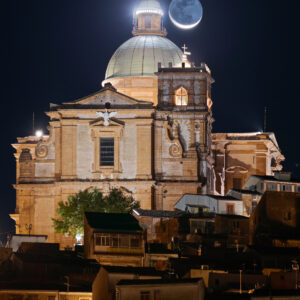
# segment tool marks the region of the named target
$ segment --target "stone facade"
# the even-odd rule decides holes
[[[211,185],[209,189],[211,192],[224,195],[231,189],[242,189],[242,188],[249,176],[256,174],[257,175],[273,175],[273,171],[278,171],[282,169],[281,162],[285,159],[280,150],[277,142],[274,133],[267,133],[255,132],[253,133],[216,133],[212,135],[212,154],[214,161],[213,179],[211,181]]]
[[[196,69],[174,68],[162,70],[158,73],[159,91],[159,106],[155,109],[151,102],[137,100],[120,93],[108,83],[103,89],[93,95],[74,101],[57,105],[51,104],[50,111],[46,114],[50,117],[49,128],[50,135],[40,138],[34,137],[18,138],[18,143],[13,145],[16,150],[17,180],[15,186],[17,197],[16,212],[10,216],[16,221],[16,234],[30,233],[37,235],[46,234],[49,242],[58,242],[65,246],[72,244],[71,238],[54,233],[52,218],[56,217],[56,209],[59,202],[66,200],[68,196],[81,190],[96,187],[107,194],[114,187],[122,189],[124,193],[133,196],[140,204],[142,209],[174,209],[174,205],[185,193],[197,193],[205,181],[210,139],[211,113],[208,104],[207,91],[213,81],[209,73]],[[100,162],[101,157],[100,144],[101,138],[112,138],[114,142],[114,160],[111,166],[102,166]],[[180,87],[184,87],[188,92],[188,105],[182,106],[175,105],[175,91]],[[110,107],[109,111],[104,107]]]
[[[272,175],[273,170],[281,167],[279,162],[283,159],[273,134],[229,134],[212,134],[212,109],[211,88],[214,81],[207,65],[203,63],[197,69],[188,62],[186,51],[182,52],[176,45],[166,38],[166,31],[162,24],[162,11],[157,1],[146,2],[142,1],[134,15],[133,37],[122,45],[113,56],[108,66],[103,89],[94,94],[75,101],[59,104],[50,104],[49,119],[49,136],[18,138],[18,142],[14,144],[16,163],[16,210],[10,217],[16,221],[16,234],[48,235],[47,241],[60,243],[62,247],[72,245],[73,241],[67,236],[55,234],[52,220],[56,215],[57,204],[81,190],[96,187],[106,194],[113,188],[117,188],[139,201],[142,209],[173,210],[176,203],[185,194],[207,193],[224,195],[228,189],[244,183],[250,174]],[[106,140],[109,146],[103,146]],[[149,9],[150,4],[156,6]]]

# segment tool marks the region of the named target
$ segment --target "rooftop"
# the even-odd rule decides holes
[[[103,266],[104,269],[109,273],[128,274],[133,274],[141,276],[150,276],[148,275],[155,276],[161,276],[165,273],[161,271],[157,271],[155,268],[149,267],[132,267],[112,266]]]
[[[252,176],[262,180],[269,181],[287,182],[294,183],[300,183],[300,179],[296,178],[290,178],[290,180],[282,178],[277,178],[274,176],[255,175],[250,175]]]
[[[157,279],[137,280],[122,280],[118,282],[118,285],[152,285],[171,284],[180,284],[193,283],[197,283],[200,281],[202,281],[202,278],[195,278],[191,279]]]
[[[164,218],[176,218],[185,215],[185,213],[181,211],[173,211],[155,210],[150,210],[136,209],[133,211],[136,215],[144,217]]]
[[[98,230],[102,232],[120,232],[124,233],[131,232],[140,233],[144,230],[139,226],[137,219],[128,213],[106,213],[90,212],[86,212],[85,217],[88,224],[94,229]]]

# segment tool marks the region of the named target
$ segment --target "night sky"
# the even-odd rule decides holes
[[[48,119],[44,112],[49,109],[49,103],[60,103],[64,101],[71,101],[99,90],[110,58],[115,50],[125,41],[131,37],[132,23],[132,13],[136,0],[4,0],[8,3],[2,4],[1,45],[1,129],[1,150],[0,238],[13,231],[15,227],[7,214],[15,212],[15,193],[12,185],[15,181],[15,165],[14,150],[10,145],[16,141],[16,137],[32,135],[32,112],[36,117],[35,128],[46,130]],[[186,44],[192,53],[192,60],[197,64],[203,61],[208,64],[216,81],[213,87],[213,98],[214,132],[226,132],[259,131],[263,129],[264,106],[268,106],[268,123],[267,130],[275,132],[280,147],[286,158],[283,169],[293,172],[294,176],[300,177],[299,138],[300,101],[299,92],[299,41],[298,0],[279,1],[261,0],[202,0],[204,15],[202,22],[196,29],[185,31],[176,28],[170,21],[166,12],[164,18],[168,33],[168,37],[179,46]],[[160,0],[165,12],[171,0]]]

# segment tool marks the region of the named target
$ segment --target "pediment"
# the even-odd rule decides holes
[[[143,101],[132,98],[124,94],[118,92],[115,88],[110,85],[106,85],[103,89],[93,94],[74,101],[70,102],[63,103],[64,106],[83,106],[104,107],[108,102],[111,107],[144,106],[152,106],[152,102],[147,101]]]

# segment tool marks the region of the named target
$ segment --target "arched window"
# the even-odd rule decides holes
[[[186,106],[188,103],[188,95],[187,90],[182,87],[180,87],[177,91],[176,89],[175,96],[175,104],[178,106]]]

